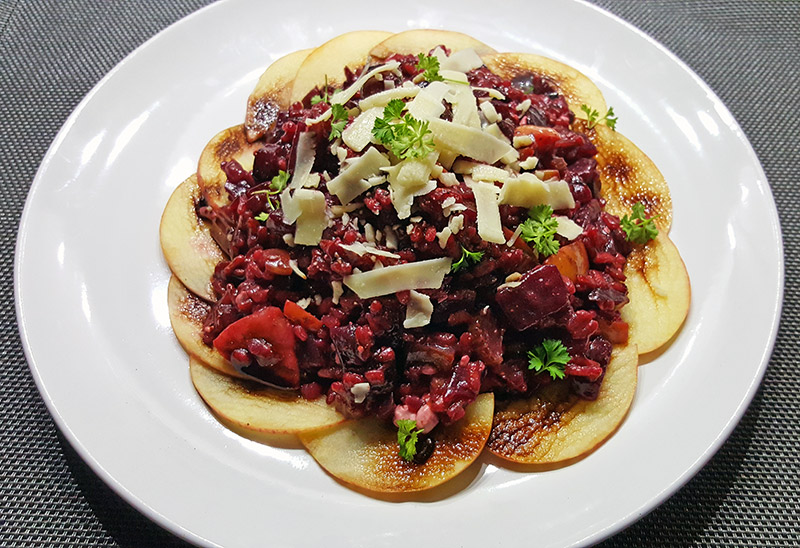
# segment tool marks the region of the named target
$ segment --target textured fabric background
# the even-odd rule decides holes
[[[762,385],[749,410],[729,440],[703,470],[665,504],[623,532],[604,542],[602,546],[799,546],[798,445],[800,398],[799,266],[800,228],[797,211],[800,165],[800,107],[800,3],[793,1],[627,1],[597,0],[598,4],[654,36],[697,72],[725,102],[744,129],[763,164],[775,195],[783,228],[786,262],[785,303],[776,348]],[[27,546],[186,546],[130,508],[95,476],[59,434],[37,392],[24,358],[15,322],[12,281],[14,244],[21,210],[36,169],[54,136],[77,103],[107,71],[153,34],[208,2],[204,0],[120,0],[113,2],[98,0],[0,0],[0,190],[0,341],[0,546],[7,548]]]

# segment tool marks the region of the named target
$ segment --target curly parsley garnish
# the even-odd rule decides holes
[[[272,211],[281,206],[277,196],[286,188],[289,178],[289,173],[280,169],[279,174],[272,178],[268,189],[253,192],[253,194],[267,194],[267,203]],[[265,212],[263,212],[253,218],[258,221],[266,221],[270,215]]]
[[[614,131],[617,122],[617,118],[614,113],[613,107],[609,107],[605,115],[601,117],[598,111],[583,103],[580,107],[583,112],[587,115],[587,127],[591,129],[601,122],[605,122],[605,125]]]
[[[570,356],[565,346],[561,341],[554,339],[546,339],[532,350],[528,352],[529,364],[529,369],[533,370],[537,373],[548,372],[553,379],[563,379],[565,376],[565,369],[566,365],[570,360]]]
[[[402,100],[394,99],[384,108],[383,117],[376,119],[372,130],[373,136],[396,156],[401,159],[424,157],[435,149],[427,121],[423,122],[408,114],[402,115],[405,104]]]
[[[418,56],[418,62],[416,66],[417,70],[423,71],[423,77],[427,82],[442,81],[445,79],[439,74],[440,67],[440,63],[438,58],[432,55],[427,55],[420,53]]]
[[[333,104],[331,108],[332,112],[331,119],[331,131],[328,139],[332,141],[341,136],[349,118],[347,109],[342,104]]]
[[[559,248],[559,243],[555,238],[558,226],[558,222],[553,216],[553,209],[548,205],[544,204],[533,207],[529,212],[529,218],[522,223],[522,229],[519,236],[526,242],[533,245],[537,252],[544,256],[549,256],[557,252]]]
[[[461,246],[462,252],[461,258],[456,262],[451,265],[451,272],[454,273],[479,263],[482,259],[484,255],[483,251],[472,252]]]
[[[424,430],[416,428],[416,420],[397,420],[398,432],[397,439],[399,447],[399,455],[407,461],[412,461],[417,452],[416,443],[417,445],[418,435]]]
[[[621,220],[621,227],[625,233],[628,241],[639,244],[644,244],[653,239],[658,235],[658,230],[653,220],[659,215],[650,218],[646,218],[644,206],[640,201],[632,206],[632,216],[625,215]]]

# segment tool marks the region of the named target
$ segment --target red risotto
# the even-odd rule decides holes
[[[309,400],[323,396],[347,417],[377,416],[387,421],[412,419],[424,433],[459,420],[479,393],[491,391],[499,398],[526,398],[551,382],[568,382],[576,396],[596,399],[614,344],[627,342],[628,329],[618,310],[628,301],[623,270],[630,248],[618,218],[604,211],[593,145],[586,136],[570,129],[573,116],[566,101],[545,79],[533,74],[505,81],[481,66],[458,72],[445,70],[448,51],[438,48],[428,55],[390,57],[382,64],[349,74],[341,88],[318,89],[279,115],[248,172],[235,162],[223,163],[231,203],[218,209],[202,204],[197,213],[212,222],[214,236],[229,258],[217,266],[212,284],[219,297],[204,322],[204,342],[217,348],[243,374],[272,386],[297,390]]]

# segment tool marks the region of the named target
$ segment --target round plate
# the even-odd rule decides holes
[[[537,546],[572,546],[598,541],[643,515],[675,491],[705,463],[733,429],[758,386],[773,345],[782,298],[783,264],[777,213],[765,175],[738,125],[714,93],[680,61],[634,28],[593,7],[572,1],[521,2],[487,16],[485,1],[405,2],[392,17],[345,2],[308,1],[300,12],[294,3],[229,1],[211,5],[167,29],[130,55],[94,88],[66,122],[42,164],[30,192],[20,226],[15,275],[18,321],[32,373],[55,421],[88,464],[129,503],[177,535],[202,545],[393,545],[407,535],[461,546],[515,545],[535,538]],[[413,27],[440,27],[466,32],[502,51],[534,52],[561,60],[583,71],[597,83],[619,116],[618,128],[653,158],[671,184],[675,214],[672,237],[683,255],[692,280],[693,300],[687,323],[669,348],[640,369],[641,379],[631,413],[619,430],[602,448],[570,466],[539,472],[512,471],[486,459],[441,491],[408,499],[373,498],[343,486],[325,474],[301,448],[258,443],[239,436],[222,426],[209,412],[191,386],[187,359],[170,330],[166,294],[169,272],[159,250],[158,219],[173,188],[193,171],[204,144],[219,130],[242,122],[247,96],[264,68],[281,54],[319,44],[336,35],[354,29],[402,30]],[[541,13],[592,33],[564,33],[561,25],[536,25],[536,33],[515,23],[536,20]],[[331,536],[344,523],[352,524],[348,536]]]

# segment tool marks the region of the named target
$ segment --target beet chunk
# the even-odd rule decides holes
[[[525,273],[519,281],[519,285],[503,287],[496,292],[496,300],[513,327],[520,331],[542,324],[546,318],[566,308],[569,303],[569,292],[557,268],[552,265],[541,265]]]

